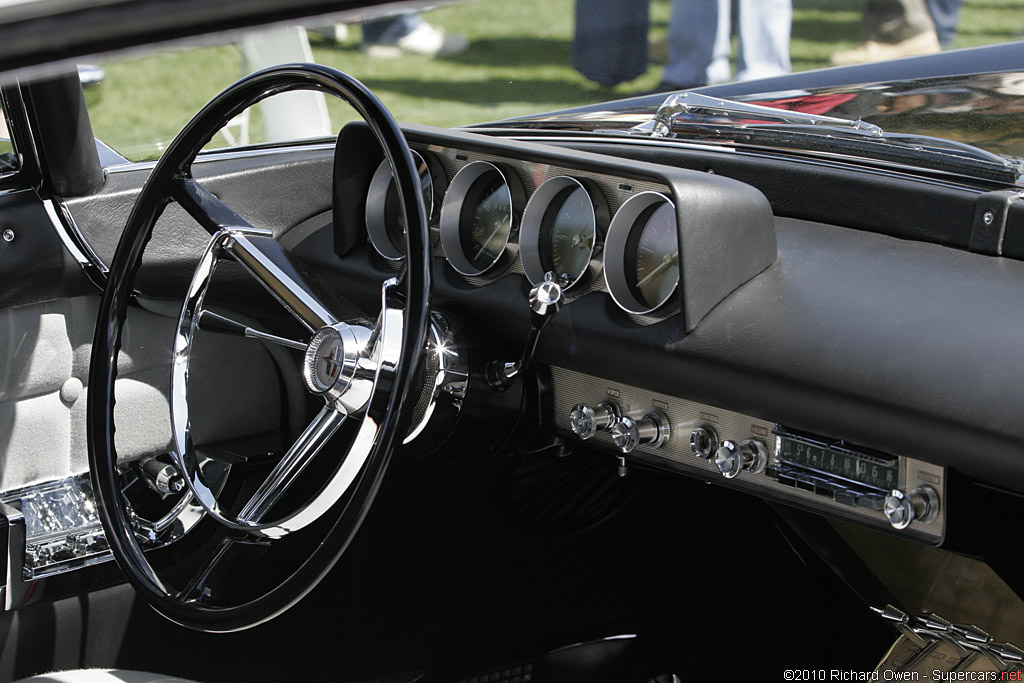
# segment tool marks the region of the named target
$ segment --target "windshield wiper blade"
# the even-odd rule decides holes
[[[652,120],[634,127],[632,131],[649,133],[653,137],[665,137],[671,134],[677,126],[689,122],[705,124],[716,123],[746,127],[767,124],[786,124],[843,130],[870,137],[880,137],[885,134],[879,126],[860,120],[852,120],[793,111],[713,97],[693,92],[670,95],[660,106]]]
[[[852,153],[884,161],[909,163],[942,171],[968,173],[977,177],[1018,184],[1024,175],[1024,161],[999,155],[965,143],[915,134],[887,133],[878,126],[861,120],[852,120],[780,109],[688,92],[671,95],[660,106],[653,118],[630,129],[630,133],[661,137],[684,135],[692,137],[709,136],[720,140],[724,135],[735,141],[791,147],[809,151]]]

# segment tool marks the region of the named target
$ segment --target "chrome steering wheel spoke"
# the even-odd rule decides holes
[[[318,414],[277,464],[272,472],[238,514],[238,520],[244,524],[258,524],[316,455],[339,429],[349,415],[337,405],[327,404]]]
[[[386,397],[391,388],[405,324],[402,297],[393,296],[395,281],[385,283],[380,317],[373,329],[337,321],[306,287],[279,244],[256,229],[225,228],[214,234],[199,261],[183,305],[174,341],[171,389],[172,456],[194,497],[209,515],[226,527],[259,537],[278,538],[308,526],[345,494],[376,441],[379,425],[366,415],[373,396]],[[309,392],[325,399],[323,408],[238,513],[232,513],[218,501],[216,493],[205,479],[191,436],[188,377],[194,341],[204,319],[239,334],[248,327],[204,310],[203,305],[219,261],[226,257],[255,264],[251,270],[293,312],[303,311],[298,320],[309,323],[325,322],[304,347],[303,380]],[[267,521],[265,516],[350,415],[363,417],[362,428],[334,476],[310,502],[280,518]]]
[[[228,228],[216,233],[223,236],[217,246],[236,261],[311,332],[340,322],[328,308],[306,284],[301,274],[287,253],[268,231],[258,231],[252,228],[232,229]]]

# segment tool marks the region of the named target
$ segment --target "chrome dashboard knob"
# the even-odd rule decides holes
[[[756,439],[747,439],[738,444],[730,440],[723,441],[714,454],[714,463],[725,478],[735,478],[744,470],[755,474],[763,471],[767,463],[767,450],[763,443]]]
[[[693,429],[690,435],[690,446],[691,450],[696,457],[702,459],[707,459],[711,457],[719,447],[719,442],[717,434],[712,427],[705,425]]]
[[[599,431],[608,431],[617,420],[620,414],[618,407],[612,402],[604,402],[592,407],[586,404],[580,403],[574,406],[570,413],[569,420],[570,426],[574,434],[584,440],[591,438]]]
[[[886,518],[894,529],[900,530],[905,529],[914,521],[918,520],[924,523],[934,520],[939,510],[939,496],[931,486],[924,485],[916,488],[908,493],[895,489],[886,497],[883,509]]]
[[[656,448],[661,447],[670,437],[670,427],[667,416],[659,410],[655,409],[649,412],[641,419],[635,420],[627,416],[620,417],[612,426],[610,431],[613,442],[623,453],[632,452],[639,445],[644,444]]]

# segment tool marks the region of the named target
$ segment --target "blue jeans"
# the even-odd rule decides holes
[[[648,61],[649,0],[576,0],[575,30],[572,49],[571,63],[574,68],[587,78],[609,87],[636,78],[647,71]]]
[[[951,48],[955,40],[962,0],[926,0],[927,9],[935,25],[935,29],[940,43],[944,48]]]
[[[668,39],[668,61],[664,69],[663,82],[687,87],[731,81],[729,57],[731,53],[731,0],[673,0]],[[738,30],[739,49],[736,61],[736,80],[746,80],[775,76],[790,72],[789,44],[792,18],[792,0],[738,0],[739,10]]]

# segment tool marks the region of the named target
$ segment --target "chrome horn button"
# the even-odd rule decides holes
[[[345,344],[340,333],[332,327],[323,327],[315,334],[308,345],[305,355],[303,369],[303,378],[308,389],[312,392],[318,394],[326,394],[342,379],[343,375],[345,352]]]
[[[335,325],[323,327],[314,334],[307,347],[304,358],[302,374],[306,386],[312,393],[334,399],[341,398],[349,388],[355,375],[368,336],[363,329],[350,326],[344,323],[339,323]],[[356,333],[362,331],[362,336]]]

